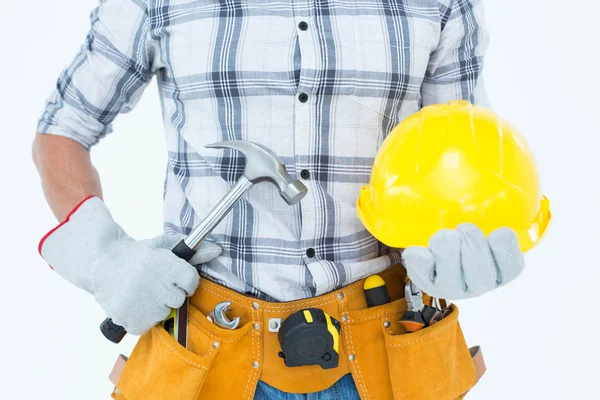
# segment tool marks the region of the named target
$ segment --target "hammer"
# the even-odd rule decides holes
[[[282,198],[290,205],[298,203],[307,193],[307,188],[298,180],[292,178],[287,171],[283,161],[273,152],[263,145],[247,141],[236,140],[217,143],[205,146],[209,148],[223,149],[227,148],[237,150],[243,153],[247,160],[244,172],[237,183],[188,236],[177,244],[172,251],[179,258],[189,261],[202,242],[213,230],[231,209],[236,202],[255,184],[266,180],[276,185]],[[163,321],[163,325],[183,346],[187,348],[187,316],[188,298],[179,310],[173,310],[167,320]],[[124,328],[114,323],[108,318],[103,321],[100,328],[105,337],[112,342],[119,343],[127,333]]]

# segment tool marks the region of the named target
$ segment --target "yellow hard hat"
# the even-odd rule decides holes
[[[362,188],[357,204],[358,216],[369,232],[379,240],[390,247],[403,248],[416,245],[427,246],[431,235],[443,228],[455,229],[458,224],[469,222],[481,228],[486,235],[501,227],[510,227],[516,231],[522,251],[528,251],[539,243],[547,229],[551,216],[548,199],[541,194],[539,177],[533,156],[524,139],[514,128],[489,109],[472,105],[466,101],[453,101],[448,104],[428,106],[399,124],[391,131],[379,150],[373,166],[370,183]]]

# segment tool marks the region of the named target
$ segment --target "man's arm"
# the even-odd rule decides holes
[[[482,0],[439,0],[441,20],[441,32],[439,44],[431,57],[421,90],[423,106],[445,103],[451,100],[467,100],[474,104],[486,106],[488,102],[483,83],[482,75],[484,56],[488,46],[488,34],[485,26]]]
[[[116,324],[123,326],[131,333],[141,334],[168,315],[171,308],[178,308],[184,303],[185,297],[195,291],[199,278],[195,268],[169,251],[177,237],[160,237],[155,241],[139,242],[132,239],[113,219],[108,209],[101,199],[101,189],[98,174],[90,162],[89,148],[111,131],[111,124],[118,114],[132,110],[153,75],[154,48],[150,42],[148,15],[145,2],[134,0],[103,0],[91,14],[92,26],[84,44],[72,63],[62,73],[39,121],[33,148],[33,157],[40,174],[47,199],[55,215],[62,222],[45,235],[38,246],[39,253],[61,277],[91,294]],[[219,253],[213,251],[212,256],[216,257]]]
[[[53,135],[44,135],[37,133],[33,145],[33,159],[40,175],[45,195],[48,202],[57,219],[62,221],[79,202],[87,196],[93,195],[102,199],[102,191],[99,176],[96,169],[92,165],[89,151],[76,141],[64,137]]]
[[[445,229],[439,231],[430,238],[428,247],[413,246],[405,249],[402,255],[408,276],[422,289],[433,296],[454,300],[478,296],[516,278],[524,268],[524,260],[516,234],[512,229],[500,228],[486,236],[480,228],[471,224],[461,224],[454,230]],[[466,100],[472,103],[487,106],[487,99],[482,80],[483,59],[488,43],[488,37],[484,25],[482,0],[439,0],[441,17],[441,34],[439,46],[432,55],[422,87],[422,98],[423,106],[446,103],[452,100]]]
[[[149,35],[150,25],[145,3],[133,0],[103,0],[91,14],[91,28],[80,51],[60,76],[39,121],[33,148],[33,157],[41,177],[43,188],[49,204],[58,219],[63,220],[73,208],[87,196],[94,195],[101,198],[102,193],[97,171],[93,167],[90,160],[89,149],[112,130],[111,124],[118,114],[130,111],[138,101],[158,67],[154,64],[155,44]]]

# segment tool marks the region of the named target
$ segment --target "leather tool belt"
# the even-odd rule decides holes
[[[452,312],[440,322],[414,333],[407,333],[398,321],[407,307],[404,296],[405,269],[398,265],[378,274],[384,279],[392,302],[367,309],[362,280],[344,288],[319,297],[284,303],[272,303],[244,296],[206,279],[201,279],[200,287],[190,300],[187,349],[180,345],[160,326],[155,327],[141,337],[129,359],[121,356],[111,377],[116,386],[111,397],[118,400],[165,400],[232,399],[252,400],[259,380],[285,392],[294,393],[311,393],[327,389],[345,375],[351,372],[362,400],[451,400],[463,398],[486,370],[479,347],[468,349],[458,321],[458,309],[453,305]],[[341,323],[338,367],[324,370],[318,365],[288,368],[278,354],[281,349],[277,333],[269,332],[269,320],[284,319],[305,308],[319,308]],[[230,316],[241,317],[239,328],[234,330],[221,329],[206,318],[218,302],[232,301]],[[431,298],[425,294],[424,303],[431,304]]]

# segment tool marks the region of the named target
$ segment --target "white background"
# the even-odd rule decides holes
[[[468,398],[473,399],[550,399],[597,398],[598,366],[598,308],[600,216],[600,153],[598,55],[598,22],[600,3],[594,0],[565,1],[553,0],[485,0],[491,41],[485,73],[490,100],[495,110],[522,130],[537,158],[545,190],[552,202],[555,222],[542,245],[527,255],[528,268],[514,284],[476,299],[461,302],[461,321],[469,344],[481,344],[490,370]],[[38,117],[58,75],[79,49],[87,31],[89,11],[97,4],[95,0],[24,1],[0,0],[0,213],[2,225],[0,232],[0,330],[2,399],[107,399],[112,387],[106,378],[119,351],[128,354],[135,342],[131,336],[119,346],[108,343],[97,330],[104,314],[91,297],[67,283],[50,270],[37,254],[37,242],[56,222],[45,202],[29,152]],[[157,90],[152,85],[134,112],[117,119],[114,133],[93,150],[93,159],[102,176],[106,201],[118,221],[134,238],[150,237],[161,232],[162,183],[166,158]]]

